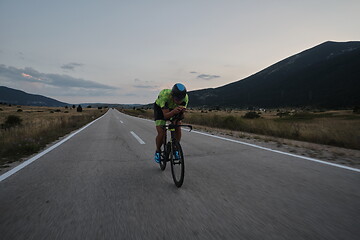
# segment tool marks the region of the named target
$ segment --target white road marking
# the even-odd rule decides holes
[[[360,172],[360,169],[353,168],[341,165],[328,162],[319,160],[317,159],[306,157],[294,154],[284,152],[260,146],[253,144],[248,143],[222,137],[205,133],[197,131],[192,131],[192,132],[203,135],[220,139],[228,141],[245,145],[253,147],[264,150],[273,152],[286,155],[303,159],[310,161],[317,162],[323,164],[329,165],[345,169],[357,172]]]
[[[132,131],[130,133],[136,138],[134,139],[138,139],[136,140],[141,144],[145,144],[145,142],[138,136]]]
[[[102,116],[96,119],[88,124],[77,131],[71,134],[70,135],[59,142],[40,153],[33,157],[27,160],[21,164],[5,173],[0,176],[0,182],[4,180],[17,172],[46,154],[62,144],[67,141],[74,136],[91,125],[95,122],[99,120],[107,114],[107,113]]]
[[[306,160],[316,162],[322,164],[328,165],[344,169],[350,170],[356,172],[360,172],[360,169],[353,168],[345,166],[324,161],[316,159],[298,155],[275,150],[269,148],[263,147],[257,145],[239,141],[214,135],[208,134],[194,130],[190,132],[199,134],[224,140],[241,144],[253,147],[264,150],[273,152],[290,156],[303,159]],[[152,120],[135,117],[133,118],[136,118],[147,121],[151,121]],[[129,116],[132,117],[134,116]]]
[[[123,121],[120,120],[120,121],[123,125]]]

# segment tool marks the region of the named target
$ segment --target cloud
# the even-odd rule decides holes
[[[25,59],[24,56],[23,52],[18,52],[18,55],[20,59],[24,60]]]
[[[154,85],[135,85],[132,87],[138,88],[149,89],[158,88],[158,86]]]
[[[28,67],[23,69],[18,68],[4,65],[0,63],[0,77],[11,81],[24,82],[28,82],[37,83],[43,85],[57,87],[75,88],[88,89],[117,89],[114,87],[110,86],[91,81],[72,77],[68,75],[64,75],[47,73],[42,73]]]
[[[202,79],[207,80],[211,80],[216,78],[220,78],[220,76],[216,75],[201,74],[196,77]]]
[[[74,63],[70,63],[62,65],[61,68],[65,70],[69,70],[74,71],[76,67],[80,67],[84,65],[80,63],[78,63],[72,62]]]
[[[137,78],[135,80],[134,78],[135,85],[133,85],[134,88],[149,89],[156,89],[160,86],[154,85],[152,81],[144,81]]]

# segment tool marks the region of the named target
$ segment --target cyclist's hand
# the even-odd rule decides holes
[[[174,115],[175,115],[181,112],[183,108],[181,107],[176,107],[173,111]]]

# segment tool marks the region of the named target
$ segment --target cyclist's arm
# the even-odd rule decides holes
[[[169,119],[175,115],[179,113],[180,113],[182,108],[180,107],[178,107],[170,111],[169,109],[165,108],[162,109],[163,113],[165,119]]]

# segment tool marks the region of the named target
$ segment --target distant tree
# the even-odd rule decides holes
[[[71,107],[74,109],[77,107],[74,105]]]
[[[68,106],[65,106],[65,109],[68,109]]]
[[[100,110],[103,108],[100,106],[97,108]]]
[[[261,116],[259,114],[253,111],[249,112],[247,112],[243,117],[243,118],[252,119],[258,118]]]
[[[77,108],[77,112],[82,112],[82,108],[80,104]]]
[[[88,108],[92,108],[92,106],[90,105],[88,106],[86,107]]]

